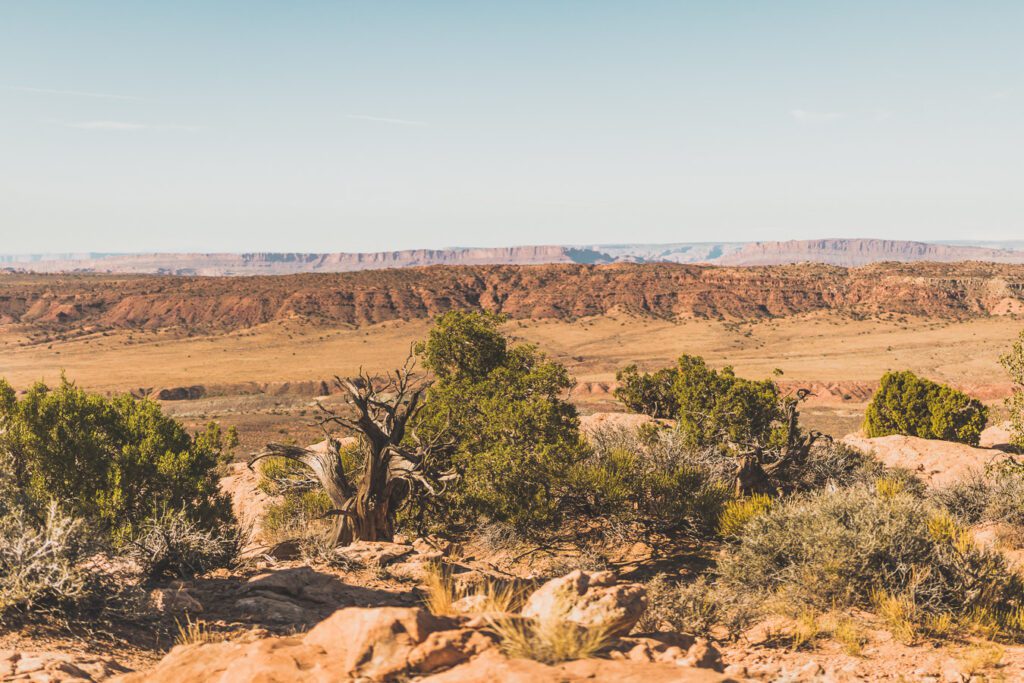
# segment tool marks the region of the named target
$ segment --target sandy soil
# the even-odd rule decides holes
[[[996,406],[1010,388],[997,361],[1024,324],[1008,316],[942,323],[931,319],[854,320],[847,316],[819,313],[746,324],[709,320],[671,321],[622,313],[574,321],[516,321],[506,324],[508,334],[536,344],[568,367],[580,384],[573,397],[584,413],[613,409],[616,404],[608,390],[617,369],[632,362],[649,369],[669,364],[682,353],[700,354],[714,365],[732,364],[740,375],[764,378],[780,367],[786,385],[815,382],[832,388],[806,407],[804,420],[813,428],[839,435],[855,430],[861,421],[865,392],[886,370],[908,368],[937,380],[954,383]],[[206,395],[198,400],[164,402],[167,410],[195,427],[213,418],[239,428],[244,452],[272,440],[313,441],[318,432],[307,424],[316,392],[309,389],[310,383],[329,382],[333,375],[393,367],[404,359],[412,343],[424,337],[430,323],[422,320],[389,322],[361,328],[325,328],[295,320],[210,336],[187,336],[173,332],[111,332],[43,343],[26,343],[26,329],[16,326],[0,327],[0,376],[22,389],[38,379],[55,383],[62,372],[85,388],[106,392],[149,392],[163,388],[202,385]]]
[[[1024,326],[1019,319],[1001,317],[958,322],[857,320],[831,315],[816,314],[747,324],[703,320],[667,321],[620,314],[568,321],[511,322],[506,327],[509,334],[537,344],[549,354],[567,364],[580,382],[608,382],[619,367],[634,362],[650,368],[667,364],[684,352],[701,355],[714,365],[732,364],[740,375],[763,377],[780,367],[786,380],[873,381],[890,368],[910,368],[937,380],[977,386],[989,391],[1007,382],[997,360]],[[0,374],[19,387],[38,379],[55,381],[62,370],[89,389],[111,391],[195,384],[214,386],[250,381],[281,382],[324,379],[366,368],[387,368],[404,359],[412,342],[423,337],[430,323],[421,320],[384,323],[368,327],[327,329],[297,322],[272,323],[244,331],[212,336],[185,337],[161,332],[116,332],[42,344],[24,345],[22,331],[0,327]]]

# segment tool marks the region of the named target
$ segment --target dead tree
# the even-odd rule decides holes
[[[771,482],[773,477],[790,468],[797,467],[807,460],[813,445],[820,439],[831,439],[829,436],[813,430],[803,435],[798,428],[799,412],[799,404],[814,394],[809,389],[799,389],[795,395],[786,398],[784,408],[786,427],[786,443],[779,445],[746,442],[742,443],[731,442],[739,451],[735,480],[735,491],[738,497],[755,493],[772,494],[777,493]]]
[[[409,426],[423,406],[423,397],[430,383],[413,378],[414,360],[411,354],[403,367],[382,377],[368,375],[360,371],[357,377],[348,379],[335,377],[335,384],[347,397],[347,402],[354,409],[355,417],[343,416],[319,404],[320,414],[316,423],[327,435],[326,448],[315,449],[272,443],[249,460],[249,467],[262,458],[281,457],[302,463],[310,469],[333,504],[330,514],[335,518],[328,539],[332,545],[348,545],[355,541],[391,541],[394,535],[395,515],[416,487],[421,487],[429,494],[437,494],[454,476],[451,472],[437,472],[436,457],[451,445],[443,440],[443,431],[430,440],[420,440]],[[350,430],[360,437],[364,453],[361,471],[351,480],[344,468],[340,451],[341,445],[333,431],[338,428]]]

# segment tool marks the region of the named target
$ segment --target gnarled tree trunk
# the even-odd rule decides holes
[[[249,460],[249,467],[264,457],[283,457],[303,463],[311,470],[332,502],[335,519],[328,540],[333,545],[348,545],[356,541],[391,541],[394,536],[395,515],[415,484],[421,485],[433,492],[436,473],[428,471],[432,452],[448,446],[437,439],[425,444],[412,435],[413,447],[404,443],[408,425],[418,412],[427,383],[412,381],[412,356],[402,368],[380,379],[360,373],[357,378],[346,380],[335,378],[337,386],[348,394],[348,401],[355,411],[355,418],[344,417],[323,407],[317,423],[328,436],[327,447],[323,451],[272,443]],[[329,433],[332,426],[347,428],[360,436],[366,458],[354,484],[344,469],[339,442]],[[438,480],[451,478],[448,474]]]
[[[776,493],[771,484],[772,475],[806,460],[814,443],[819,439],[828,437],[815,430],[801,436],[798,426],[799,416],[799,404],[813,394],[808,389],[799,389],[794,397],[786,398],[787,443],[778,448],[767,448],[760,444],[745,444],[747,450],[737,458],[737,466],[735,478],[735,491],[737,496],[746,496],[757,493],[764,494]]]

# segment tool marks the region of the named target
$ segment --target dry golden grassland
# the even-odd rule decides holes
[[[613,380],[617,369],[632,362],[650,368],[669,364],[682,353],[702,355],[714,366],[732,364],[742,376],[766,377],[779,367],[786,382],[866,383],[877,380],[887,369],[908,368],[933,379],[961,385],[989,401],[996,401],[1009,387],[998,360],[1024,325],[1018,318],[995,317],[947,323],[930,319],[856,320],[832,314],[816,314],[749,323],[700,320],[673,321],[617,314],[571,321],[509,321],[505,329],[517,338],[534,343],[568,366],[582,386],[575,398],[584,411],[610,408],[611,400],[599,385]],[[0,329],[0,375],[20,389],[38,379],[55,382],[62,371],[86,389],[109,392],[203,384],[211,397],[197,401],[168,402],[171,411],[196,420],[232,414],[256,415],[293,412],[308,404],[310,396],[235,398],[238,383],[325,380],[359,370],[395,367],[405,358],[412,343],[426,335],[428,320],[384,323],[362,328],[323,328],[299,322],[273,323],[246,330],[211,336],[186,336],[164,332],[115,332],[41,344],[25,344],[25,331],[14,327]],[[807,408],[808,419],[838,431],[856,425],[861,411],[858,400],[823,400]],[[288,421],[269,419],[267,429]]]

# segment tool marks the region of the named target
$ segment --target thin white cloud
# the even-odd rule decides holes
[[[803,122],[816,122],[837,120],[845,117],[845,113],[839,112],[815,111],[797,108],[791,110],[790,114],[796,121]]]
[[[397,125],[412,126],[424,126],[428,125],[427,122],[394,118],[381,117],[366,115],[349,114],[345,116],[350,119],[377,122]]]
[[[1014,96],[1015,92],[1015,88],[1007,88],[994,92],[992,95],[992,99],[1001,100],[1009,99]]]
[[[137,101],[143,99],[135,96],[86,91],[68,90],[41,88],[22,86],[0,86],[6,90],[25,92],[39,94],[62,96],[84,97],[104,99],[127,100],[133,100]]]
[[[173,130],[190,132],[199,131],[200,127],[195,126],[172,124],[153,124],[133,122],[102,120],[88,121],[66,123],[60,124],[67,127],[85,130],[120,131],[165,130]]]

